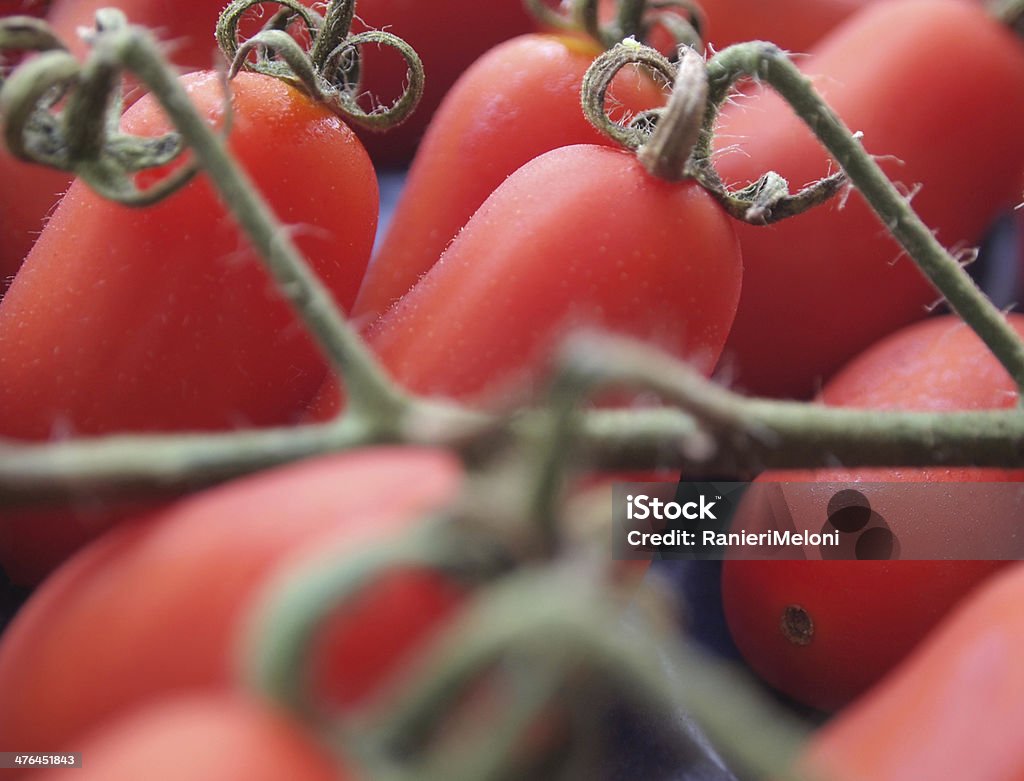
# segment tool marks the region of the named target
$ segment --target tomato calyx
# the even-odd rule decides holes
[[[281,7],[255,36],[243,40],[238,27],[242,17],[255,6],[265,5],[264,0],[234,0],[223,11],[217,25],[216,36],[221,51],[231,64],[229,74],[231,78],[243,69],[280,79],[304,91],[315,100],[324,104],[346,121],[374,131],[385,131],[402,123],[413,113],[422,97],[425,77],[422,62],[413,48],[401,38],[390,33],[374,30],[352,34],[351,29],[355,15],[356,0],[331,0],[322,15],[297,0],[270,0]],[[369,45],[394,48],[407,65],[407,83],[403,92],[390,106],[376,106],[368,110],[360,106],[362,61],[362,47]],[[289,31],[297,25],[294,35]]]
[[[722,180],[712,162],[712,140],[719,107],[728,97],[728,88],[738,76],[719,67],[724,55],[732,55],[758,74],[787,56],[772,44],[757,42],[731,47],[707,62],[692,48],[680,47],[679,62],[672,62],[651,48],[627,39],[599,57],[585,76],[582,93],[583,112],[599,131],[629,149],[635,150],[640,160],[652,175],[667,181],[695,180],[719,201],[725,210],[736,219],[755,225],[766,225],[797,215],[828,201],[848,185],[845,172],[829,175],[793,193],[785,179],[775,172],[769,172],[747,187],[732,191]],[[641,113],[625,124],[614,122],[605,111],[605,98],[611,82],[619,71],[630,65],[643,67],[663,82],[674,84],[666,107]],[[730,62],[730,70],[738,67]]]
[[[95,28],[82,35],[93,49],[86,60],[80,63],[44,21],[28,17],[13,17],[0,20],[0,50],[33,54],[14,69],[0,87],[0,111],[4,118],[4,140],[13,155],[24,161],[74,173],[105,198],[130,206],[144,206],[159,202],[188,183],[199,168],[191,161],[144,188],[139,188],[134,175],[144,170],[162,167],[177,159],[184,149],[177,132],[151,137],[127,135],[117,130],[122,104],[122,72],[144,70],[158,44],[144,28],[131,26],[121,10],[105,8],[97,12]],[[225,95],[225,129],[230,123],[230,102]]]

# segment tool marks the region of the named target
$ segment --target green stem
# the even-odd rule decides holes
[[[338,309],[330,292],[305,262],[287,231],[276,218],[254,183],[228,152],[225,140],[212,129],[196,111],[173,71],[168,67],[151,35],[140,27],[98,38],[97,47],[110,47],[121,61],[141,79],[156,97],[217,189],[225,206],[229,209],[265,263],[283,294],[303,320],[333,368],[345,382],[349,408],[353,414],[367,415],[373,421],[389,424],[409,407],[405,395],[392,384],[358,335]]]
[[[1024,0],[989,0],[988,5],[989,11],[992,16],[1002,23],[1011,28],[1016,29],[1020,32],[1020,27],[1024,19]]]
[[[216,484],[239,476],[316,455],[389,442],[459,448],[477,440],[483,432],[493,430],[493,422],[483,415],[448,405],[420,402],[414,403],[390,431],[363,416],[347,415],[332,423],[213,433],[111,435],[50,443],[26,443],[0,437],[0,506],[58,500],[75,495],[103,496],[174,492]]]
[[[573,357],[571,371],[581,373],[593,387],[617,385],[654,390],[689,411],[666,409],[580,412],[577,452],[587,463],[606,470],[687,467],[711,474],[751,475],[765,468],[807,468],[844,466],[962,466],[1024,468],[1024,416],[1016,410],[934,413],[841,409],[809,404],[752,399],[729,392],[661,354],[633,343],[616,345],[602,341],[599,358],[587,347],[585,358]],[[312,455],[393,440],[478,452],[481,437],[494,436],[495,419],[453,407],[427,406],[418,401],[405,418],[405,426],[385,438],[377,427],[347,418],[340,424],[207,435],[127,435],[48,444],[26,444],[0,439],[0,501],[8,504],[79,492],[94,494],[177,490],[209,484]],[[511,424],[514,436],[526,442],[542,443],[551,437],[549,412],[526,412]],[[718,435],[717,441],[709,436],[708,427]]]
[[[955,311],[982,339],[1006,369],[1019,389],[1024,389],[1024,342],[956,260],[938,241],[856,137],[814,89],[812,84],[776,45],[763,42],[751,42],[730,47],[717,54],[708,64],[710,91],[707,129],[714,125],[718,108],[727,98],[734,84],[744,76],[755,77],[771,85],[793,108],[839,164],[881,221]],[[697,153],[710,160],[711,133],[707,132]]]
[[[417,744],[439,714],[458,697],[465,685],[507,657],[519,653],[532,654],[564,671],[590,674],[590,685],[611,686],[627,701],[632,701],[650,717],[668,724],[675,722],[681,712],[688,712],[706,729],[713,740],[747,768],[781,779],[794,779],[792,764],[807,733],[732,669],[701,654],[674,633],[659,632],[651,625],[640,631],[623,632],[623,606],[614,593],[602,592],[570,568],[519,571],[484,591],[469,608],[463,611],[420,663],[400,702],[389,701],[383,719],[366,721],[386,752]]]
[[[507,565],[500,551],[481,544],[467,553],[466,539],[453,533],[455,528],[447,517],[425,518],[408,535],[371,547],[364,546],[353,553],[350,545],[343,545],[339,556],[328,551],[297,565],[258,607],[250,626],[242,666],[243,676],[250,687],[262,693],[312,725],[330,741],[345,742],[349,728],[332,706],[319,699],[306,677],[307,664],[319,630],[330,616],[342,614],[347,603],[359,595],[376,580],[393,571],[429,569],[441,573],[455,582],[470,584],[490,577]]]
[[[685,47],[681,50],[677,73],[669,103],[659,118],[655,130],[649,139],[637,152],[637,158],[653,176],[672,182],[682,181],[691,176],[689,162],[703,128],[703,122],[706,111],[708,91],[707,71],[703,58],[692,49]]]
[[[719,386],[659,350],[628,340],[609,337],[578,336],[565,352],[563,370],[592,388],[624,387],[651,391],[681,408],[684,416],[670,410],[589,413],[582,419],[584,450],[594,462],[607,467],[623,468],[628,461],[654,463],[659,446],[661,462],[668,466],[686,465],[712,473],[749,474],[765,468],[804,468],[846,466],[982,466],[1010,468],[1024,466],[1024,415],[1017,409],[943,413],[905,412],[834,408],[818,404],[765,400],[741,396]]]

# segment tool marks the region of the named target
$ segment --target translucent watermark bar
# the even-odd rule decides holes
[[[613,552],[618,560],[666,559],[901,560],[1024,560],[1024,482],[928,482],[855,483],[845,482],[683,482],[677,483],[621,483],[613,485]]]
[[[82,754],[72,752],[64,753],[4,752],[0,752],[0,769],[12,769],[27,770],[31,768],[54,767],[82,768]]]

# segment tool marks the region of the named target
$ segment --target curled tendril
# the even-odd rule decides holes
[[[156,137],[135,136],[119,132],[122,103],[122,77],[125,71],[122,51],[126,40],[145,34],[140,28],[131,28],[121,12],[105,8],[97,13],[95,28],[83,37],[92,48],[83,63],[75,59],[44,21],[13,16],[0,22],[0,49],[36,54],[16,67],[0,86],[0,113],[3,117],[3,138],[11,154],[25,161],[72,172],[100,195],[128,206],[145,206],[162,200],[186,184],[199,169],[191,161],[142,190],[135,183],[135,173],[171,164],[183,151],[176,132]],[[230,125],[230,99],[225,91],[225,127]]]
[[[669,62],[654,50],[631,41],[625,41],[597,58],[584,77],[582,95],[583,112],[598,130],[627,148],[636,150],[645,167],[655,175],[670,180],[693,178],[712,194],[733,217],[755,225],[767,225],[799,214],[826,202],[842,190],[848,181],[845,171],[827,176],[792,194],[787,181],[775,172],[769,172],[752,184],[733,191],[723,183],[712,162],[714,128],[720,107],[725,101],[734,83],[744,75],[771,80],[773,64],[785,54],[770,44],[756,44],[752,50],[731,47],[707,63],[692,49],[680,49],[680,64]],[[667,107],[644,112],[626,126],[613,122],[605,112],[607,90],[618,71],[630,64],[641,65],[676,84]],[[814,121],[823,119],[810,111],[800,115],[814,128]]]
[[[216,35],[219,45],[231,64],[229,73],[232,77],[243,68],[287,81],[326,105],[346,120],[371,130],[383,131],[400,124],[412,114],[422,96],[425,78],[422,63],[414,50],[400,37],[381,31],[351,32],[355,9],[354,0],[337,0],[329,3],[323,16],[295,0],[271,0],[282,7],[255,36],[243,41],[239,31],[239,24],[243,16],[254,6],[263,4],[264,0],[234,0],[223,12],[218,23]],[[402,93],[392,104],[367,110],[360,107],[362,64],[362,47],[368,45],[387,46],[396,49],[406,63],[408,80]],[[286,30],[295,20],[302,20],[311,43],[308,51]]]
[[[641,116],[641,121],[624,124],[614,121],[606,111],[607,94],[616,75],[626,66],[639,65],[645,68],[655,77],[667,85],[675,81],[678,70],[677,66],[655,50],[632,41],[624,41],[596,59],[584,76],[581,93],[583,111],[588,119],[598,130],[627,148],[635,150],[646,143],[649,134],[645,131],[653,125],[654,112],[645,112]]]
[[[234,63],[244,42],[239,29],[240,20],[254,7],[264,5],[266,0],[233,0],[222,12],[217,23],[215,35],[219,48],[229,63]],[[264,27],[264,31],[269,30],[286,30],[294,20],[301,19],[311,40],[315,40],[324,22],[323,17],[313,9],[305,5],[299,0],[273,0],[282,9],[273,15]],[[267,72],[263,70],[265,63],[257,62],[249,66],[250,70],[278,77],[276,72]],[[231,73],[237,73],[238,68],[233,68]]]

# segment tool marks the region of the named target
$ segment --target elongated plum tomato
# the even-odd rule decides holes
[[[916,781],[927,778],[969,778],[975,781],[1020,781],[1024,776],[1024,658],[1019,651],[1024,645],[1024,565],[1018,563],[977,590],[922,643],[921,647],[867,695],[840,714],[812,739],[800,764],[810,777],[828,778],[837,781]]]
[[[1010,30],[1000,25],[980,6],[948,0],[904,0],[874,4],[852,18],[799,63],[851,130],[863,132],[863,144],[895,181],[920,189],[911,203],[946,247],[966,246],[978,242],[997,215],[1018,200],[1020,171],[1024,169],[1024,147],[1014,129],[1024,124],[1024,45]],[[905,257],[856,192],[843,204],[839,201],[770,227],[738,226],[745,266],[743,295],[723,358],[739,388],[771,396],[810,396],[819,382],[878,339],[922,316],[938,296],[909,258]],[[723,113],[720,143],[742,151],[721,154],[717,162],[726,182],[741,183],[755,179],[768,169],[776,170],[796,186],[814,180],[829,171],[826,153],[788,107],[772,94],[728,107]]]
[[[325,362],[206,179],[202,176],[158,206],[138,210],[105,201],[77,182],[67,194],[0,305],[0,435],[25,439],[122,431],[210,430],[291,422],[324,380]],[[267,77],[243,73],[232,81],[234,123],[229,146],[286,225],[293,226],[297,244],[342,307],[350,307],[370,254],[377,216],[377,183],[369,159],[354,135],[337,117],[287,85]],[[0,514],[0,563],[16,583],[31,584],[114,519],[87,500],[83,507],[22,513],[7,509]],[[216,74],[196,73],[182,78],[191,98],[212,123],[220,123],[223,95]],[[149,96],[133,106],[123,118],[126,132],[153,136],[167,131],[167,122]]]
[[[249,477],[183,500],[150,519],[118,527],[78,553],[33,594],[0,639],[0,684],[4,705],[0,710],[0,746],[36,746],[68,751],[79,735],[110,717],[182,690],[207,691],[230,689],[235,679],[239,637],[254,599],[283,565],[327,549],[339,556],[410,533],[422,516],[453,500],[461,484],[461,468],[448,453],[410,448],[379,448],[319,458]],[[347,614],[331,620],[326,628],[332,655],[319,658],[317,684],[345,705],[356,704],[402,664],[417,642],[459,603],[461,590],[432,572],[409,570],[373,584]]]
[[[669,183],[649,175],[631,153],[590,144],[554,149],[522,167],[491,194],[429,273],[368,332],[369,342],[398,383],[419,393],[501,405],[503,391],[521,391],[542,372],[557,341],[574,327],[598,328],[656,343],[708,373],[713,369],[732,319],[740,287],[741,261],[731,222],[709,195],[693,182]],[[339,406],[336,385],[323,390],[313,409],[316,417],[328,416]]]
[[[727,560],[723,570],[723,600],[729,627],[744,658],[768,683],[801,702],[823,709],[837,709],[867,689],[910,652],[957,601],[1006,562],[993,560],[1001,542],[1016,535],[1020,519],[1014,495],[997,491],[987,495],[952,491],[923,507],[920,490],[899,483],[1024,481],[1024,471],[968,468],[874,469],[764,472],[759,482],[828,483],[830,494],[816,500],[808,494],[791,491],[786,500],[796,530],[842,529],[851,551],[872,559],[870,536],[884,536],[894,560]],[[930,411],[974,410],[1014,406],[1017,397],[1013,382],[979,339],[959,319],[944,317],[913,325],[874,346],[839,373],[823,390],[820,400],[833,406]],[[897,560],[903,553],[910,557],[945,556],[961,560]],[[1024,336],[1024,316],[1014,315],[1009,322]],[[765,525],[773,522],[764,504]]]
[[[586,119],[579,104],[583,75],[600,51],[595,44],[580,38],[544,35],[524,35],[493,48],[470,67],[444,99],[418,151],[389,230],[367,274],[354,309],[356,317],[375,318],[405,294],[434,263],[484,200],[511,174],[537,156],[558,147],[581,143],[610,144]],[[661,105],[665,100],[663,90],[646,76],[627,71],[614,82],[609,102],[625,114]]]
[[[298,724],[255,698],[227,694],[214,696],[181,695],[139,710],[98,727],[72,749],[82,754],[83,764],[73,772],[80,781],[176,781],[183,778],[192,781],[279,781],[286,778],[296,781],[353,781],[357,778],[311,736],[303,733]],[[59,766],[31,777],[40,781],[66,779],[68,768]]]
[[[139,210],[104,201],[78,182],[69,190],[0,306],[0,433],[13,438],[44,439],[56,431],[90,434],[124,431],[215,429],[288,422],[316,390],[326,371],[323,360],[208,181],[203,176],[155,207]],[[229,146],[285,224],[293,226],[298,246],[343,308],[350,307],[368,260],[376,223],[377,191],[370,159],[342,120],[281,81],[243,72],[231,82],[234,117]],[[192,100],[213,124],[220,122],[223,96],[217,75],[207,72],[182,77]],[[126,112],[125,132],[156,136],[169,128],[156,103],[148,96]]]

